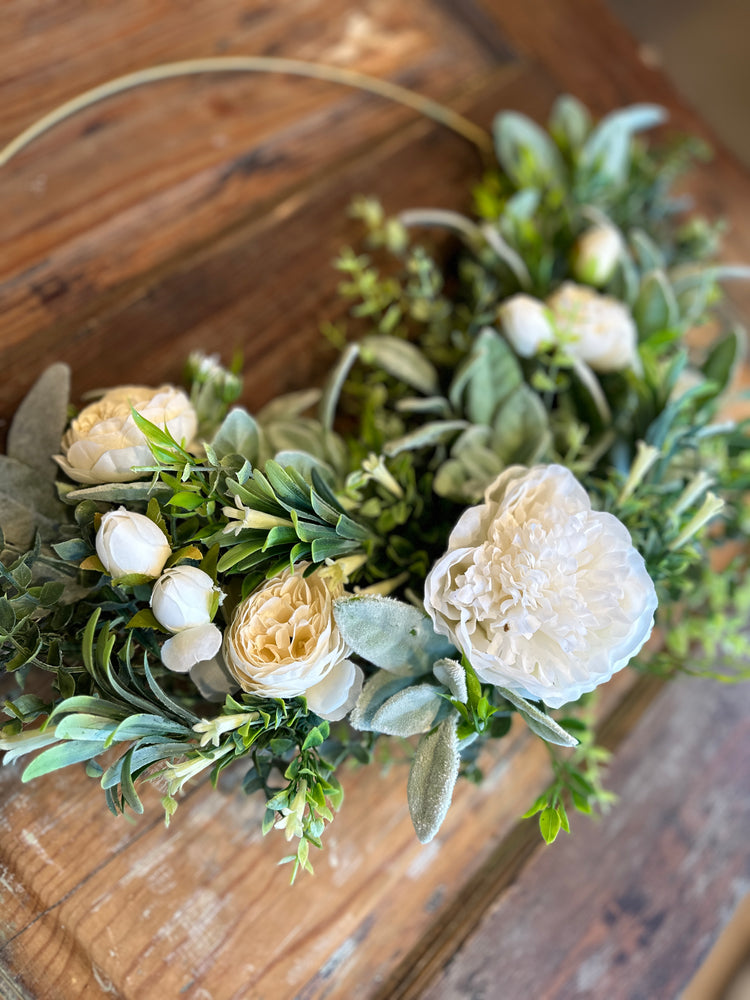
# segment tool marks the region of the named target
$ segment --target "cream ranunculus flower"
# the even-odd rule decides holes
[[[161,429],[166,428],[178,442],[191,443],[197,431],[197,417],[186,393],[167,385],[156,388],[125,386],[110,390],[98,400],[85,408],[72,422],[62,441],[63,455],[54,457],[62,469],[73,480],[83,483],[127,482],[139,478],[133,467],[153,464],[153,458],[144,436],[132,418],[131,405],[141,414]]]
[[[618,371],[629,368],[640,369],[640,361],[637,350],[637,330],[633,317],[625,305],[614,298],[597,293],[590,288],[565,281],[546,302],[552,314],[557,338],[572,357],[586,363],[595,371],[602,373]]]
[[[638,652],[651,633],[657,601],[654,586],[625,526],[612,514],[592,511],[588,495],[569,470],[557,464],[530,468],[511,466],[487,489],[484,503],[466,510],[450,535],[448,551],[436,562],[425,582],[425,607],[439,633],[448,636],[468,658],[480,679],[557,708],[606,681]]]
[[[166,570],[155,583],[151,594],[150,603],[154,616],[164,628],[173,633],[172,637],[164,643],[161,649],[161,659],[165,666],[174,672],[185,673],[200,662],[213,659],[219,651],[222,641],[222,634],[218,627],[212,623],[212,619],[223,599],[223,594],[209,575],[196,567],[188,565],[179,565]]]
[[[333,599],[343,594],[343,585],[335,574],[317,570],[305,578],[302,565],[292,572],[289,568],[259,588],[238,605],[224,639],[223,654],[228,668],[244,691],[263,697],[291,698],[304,695],[311,711],[323,718],[333,721],[343,718],[352,707],[362,686],[363,672],[347,658],[349,651],[333,619]]]

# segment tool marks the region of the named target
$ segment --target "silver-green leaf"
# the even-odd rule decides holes
[[[436,687],[430,684],[421,684],[405,688],[389,698],[374,714],[372,720],[372,729],[376,732],[405,738],[429,731],[434,724],[439,711],[446,703],[440,696]]]
[[[547,742],[557,745],[568,747],[576,747],[580,741],[566,731],[553,719],[521,696],[502,687],[498,687],[499,693],[514,706],[532,731]]]
[[[343,639],[355,653],[380,668],[402,676],[409,675],[413,676],[430,672],[434,662],[455,652],[453,645],[445,638],[435,633],[430,619],[414,607],[391,598],[368,595],[338,599],[334,605],[334,616]]]
[[[459,770],[460,760],[457,727],[458,716],[454,713],[446,719],[433,731],[424,736],[417,747],[412,763],[407,788],[408,802],[413,825],[419,841],[424,844],[432,840],[442,825],[450,805]]]

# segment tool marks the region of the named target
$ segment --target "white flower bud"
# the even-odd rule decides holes
[[[553,345],[555,339],[547,308],[543,302],[525,294],[517,294],[504,301],[497,310],[504,334],[518,355],[522,357],[532,357]]]
[[[579,237],[573,250],[572,267],[574,277],[585,284],[600,287],[606,284],[612,276],[622,253],[623,243],[621,235],[615,227],[608,225],[597,225],[590,228]]]
[[[197,416],[185,393],[165,384],[158,389],[136,386],[124,386],[109,391],[93,404],[84,408],[73,421],[61,444],[64,455],[54,456],[59,465],[70,478],[81,483],[104,483],[132,481],[140,477],[133,467],[153,465],[153,457],[143,434],[132,418],[131,407],[162,430],[166,428],[176,441],[190,444],[197,431]]]
[[[96,538],[96,552],[107,573],[115,580],[125,576],[136,574],[154,578],[159,576],[172,550],[164,533],[154,522],[144,515],[121,508],[103,514]]]
[[[209,575],[195,567],[187,565],[179,565],[166,570],[154,585],[150,601],[151,607],[156,618],[163,627],[174,633],[204,625],[210,622],[223,596]]]

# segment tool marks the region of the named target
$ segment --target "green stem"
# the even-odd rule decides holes
[[[259,56],[224,56],[167,63],[121,76],[89,90],[64,103],[32,124],[0,151],[0,168],[8,163],[13,157],[37,138],[63,121],[99,102],[139,86],[170,79],[207,73],[221,73],[264,72],[299,76],[331,82],[369,92],[409,107],[449,128],[477,146],[482,153],[492,152],[492,140],[487,132],[463,116],[439,103],[393,83],[344,68],[293,59]]]

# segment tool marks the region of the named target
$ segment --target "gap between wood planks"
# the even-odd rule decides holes
[[[477,926],[500,894],[513,884],[542,844],[536,822],[520,819],[508,835],[502,839],[484,863],[474,874],[412,950],[403,959],[374,996],[374,1000],[416,1000],[452,959]],[[637,724],[641,717],[668,681],[645,673],[597,728],[597,743],[614,752]]]

